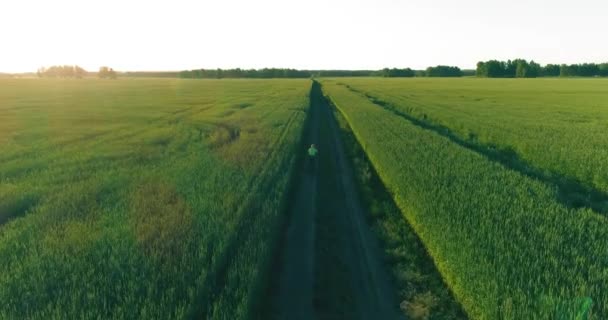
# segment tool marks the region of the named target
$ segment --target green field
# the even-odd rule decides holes
[[[608,315],[608,225],[605,214],[607,198],[602,195],[607,190],[606,151],[608,116],[608,81],[587,79],[498,80],[484,79],[330,79],[322,82],[324,91],[346,118],[384,183],[392,193],[404,216],[422,240],[446,282],[472,319],[556,319],[560,313],[569,320],[580,306],[581,298],[590,297],[595,301],[593,312],[600,320]]]
[[[245,318],[252,309],[265,285],[265,267],[269,262],[280,220],[279,214],[307,110],[310,81],[302,80],[221,81],[161,80],[0,80],[0,222],[5,222],[0,227],[0,319],[62,319],[85,318],[126,319],[163,319],[191,317],[236,319]]]
[[[608,146],[608,79],[469,79],[412,79],[398,80],[350,79],[344,82],[354,90],[363,92],[370,97],[389,104],[398,110],[416,118],[449,130],[459,138],[481,146],[495,148],[506,153],[513,153],[528,165],[549,176],[564,177],[608,195]]]
[[[303,310],[322,319],[357,318],[357,309],[363,313],[401,311],[409,319],[574,319],[585,302],[593,301],[592,320],[608,317],[608,79],[433,79],[331,78],[318,80],[321,86],[309,80],[145,79],[0,79],[0,319],[271,319],[299,302],[276,292],[294,292],[305,285],[314,299]],[[315,142],[319,149],[318,165],[302,161],[306,145]],[[303,282],[286,276],[282,268],[295,265],[294,270],[311,270]],[[305,256],[291,265],[282,258]],[[289,221],[309,221],[294,229]]]

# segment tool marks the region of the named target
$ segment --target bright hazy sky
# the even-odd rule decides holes
[[[119,70],[177,70],[199,68],[242,68],[287,67],[305,69],[377,69],[385,67],[411,67],[416,69],[441,64],[473,68],[478,60],[520,58],[534,59],[542,64],[553,63],[608,62],[608,0],[354,0],[223,0],[219,1],[197,0],[145,1],[129,0],[0,0],[0,71],[11,72],[34,71],[39,67],[57,64],[77,64],[91,71],[104,64]]]

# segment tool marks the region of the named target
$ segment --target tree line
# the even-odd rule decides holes
[[[385,68],[381,70],[373,71],[368,71],[364,74],[360,76],[386,77],[460,77],[464,75],[463,71],[459,67],[453,66],[438,65],[434,67],[429,67],[425,70],[414,70],[410,68]]]
[[[39,68],[37,72],[38,77],[63,78],[82,78],[87,75],[87,71],[79,66],[73,65],[75,66],[69,65],[58,65],[56,66],[52,66],[47,68],[43,67]]]
[[[319,70],[309,71],[313,77],[412,77],[417,76],[417,71],[413,70],[410,68],[385,68],[380,70]]]
[[[180,71],[179,78],[205,79],[238,78],[299,78],[322,77],[351,77],[370,76],[373,71],[363,70],[304,70],[277,68],[249,69],[242,69],[238,68],[234,69],[199,69]]]
[[[104,79],[102,78],[107,78],[114,79],[117,77],[117,73],[112,68],[105,66],[101,66],[98,72],[98,77]]]
[[[285,68],[243,69],[202,69],[186,70],[179,72],[132,72],[122,73],[122,76],[131,77],[174,77],[198,79],[245,78],[300,78],[323,77],[452,77],[473,76],[495,78],[524,78],[547,77],[572,77],[576,76],[585,77],[608,77],[608,63],[598,64],[594,63],[572,64],[550,64],[543,66],[536,62],[523,59],[515,59],[506,61],[492,60],[478,62],[475,70],[462,70],[458,67],[441,65],[430,67],[424,70],[414,70],[410,68],[386,68],[379,70],[301,70]],[[95,75],[76,65],[58,65],[45,68],[38,68],[37,73],[38,77],[61,78],[82,78],[89,75]],[[106,66],[102,66],[96,74],[99,78],[108,78],[113,79],[117,77],[117,72]]]
[[[425,76],[432,77],[459,77],[463,76],[463,72],[462,71],[459,67],[439,65],[440,66],[432,67],[427,67]]]
[[[386,68],[379,70],[304,70],[273,68],[255,69],[199,69],[180,71],[179,78],[205,79],[238,78],[299,78],[322,77],[413,77],[418,76],[441,77],[459,77],[464,74],[458,67],[444,66],[437,66],[435,67],[430,67],[425,70],[414,70],[410,68]]]
[[[412,77],[416,76],[416,75],[415,71],[409,68],[400,69],[396,68],[385,68],[381,70],[373,73],[371,76],[393,77]]]
[[[598,64],[594,63],[572,64],[571,65],[563,64],[559,65],[555,64],[549,64],[542,66],[532,60],[528,62],[526,59],[513,59],[515,60],[501,61],[495,60],[483,61],[477,62],[476,74],[478,77],[501,78],[524,78],[547,77],[572,77],[579,76],[581,77],[608,76],[608,63],[604,63]]]
[[[181,78],[206,79],[237,78],[307,78],[311,77],[310,71],[291,69],[275,68],[253,69],[242,69],[238,68],[234,69],[221,69],[200,69],[180,71],[179,75]]]
[[[80,79],[91,74],[83,68],[79,66],[75,65],[54,65],[56,66],[38,68],[36,73],[38,77],[55,78],[76,78]],[[114,79],[117,77],[117,73],[111,68],[106,66],[102,66],[97,73],[97,76],[101,78],[107,78]]]
[[[310,71],[311,75],[315,77],[367,77],[372,76],[373,73],[378,71],[368,70],[314,70]]]

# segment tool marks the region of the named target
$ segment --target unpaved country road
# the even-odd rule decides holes
[[[301,175],[300,181],[296,191],[294,202],[290,204],[289,209],[291,219],[287,231],[283,248],[279,278],[278,290],[274,304],[275,319],[287,319],[302,320],[314,319],[313,303],[314,263],[314,222],[316,206],[317,174],[306,173]],[[319,109],[314,107],[315,103],[311,103],[310,125],[303,141],[310,143],[317,143],[319,128]],[[313,97],[311,94],[311,102]]]
[[[365,214],[360,204],[351,167],[343,148],[339,130],[330,108],[322,95],[320,85],[314,81],[311,93],[311,121],[309,130],[306,134],[308,143],[318,144],[319,154],[317,168],[313,173],[304,174],[299,182],[294,200],[290,205],[290,221],[285,238],[278,274],[279,280],[272,304],[274,311],[273,319],[312,319],[323,318],[342,319],[399,319],[403,318],[398,308],[395,292],[390,283],[387,269],[383,264],[377,241],[365,221]],[[329,281],[315,284],[315,278],[326,276],[323,272],[329,272],[323,266],[334,264],[345,270],[331,271],[340,273],[344,287],[350,288],[339,294],[345,294],[352,303],[338,308],[348,309],[348,315],[325,314],[315,306],[338,303],[341,299],[319,294],[316,298],[315,293],[336,292],[335,288],[326,288],[336,283]],[[324,223],[325,218],[328,224],[338,226],[331,235],[337,239],[334,243],[323,243],[324,238],[317,235],[315,223]],[[322,250],[326,246],[333,246],[335,255],[330,255],[327,261],[320,263],[315,260],[315,250]]]
[[[344,151],[337,123],[327,103],[323,98],[321,108],[321,117],[325,119],[328,127],[328,135],[324,138],[329,141],[329,161],[333,161],[333,169],[334,179],[338,180],[336,195],[343,196],[334,200],[342,205],[334,213],[339,222],[344,222],[346,233],[346,246],[341,249],[348,253],[345,257],[350,258],[346,265],[349,269],[350,279],[354,289],[353,296],[356,317],[360,319],[401,319],[394,289],[391,284],[387,268],[383,265],[382,253],[379,249],[377,240],[365,220],[366,212],[364,212],[360,203],[350,162]],[[330,179],[333,177],[324,177],[320,179]]]

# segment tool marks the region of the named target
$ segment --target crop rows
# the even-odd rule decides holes
[[[589,209],[573,209],[558,202],[556,188],[522,174],[490,159],[483,154],[455,143],[447,137],[408,120],[331,80],[325,80],[322,88],[345,117],[383,182],[392,193],[403,214],[423,242],[446,282],[469,316],[475,319],[541,319],[572,318],[587,296],[594,301],[593,313],[600,319],[608,316],[608,235],[608,222],[604,216]]]

